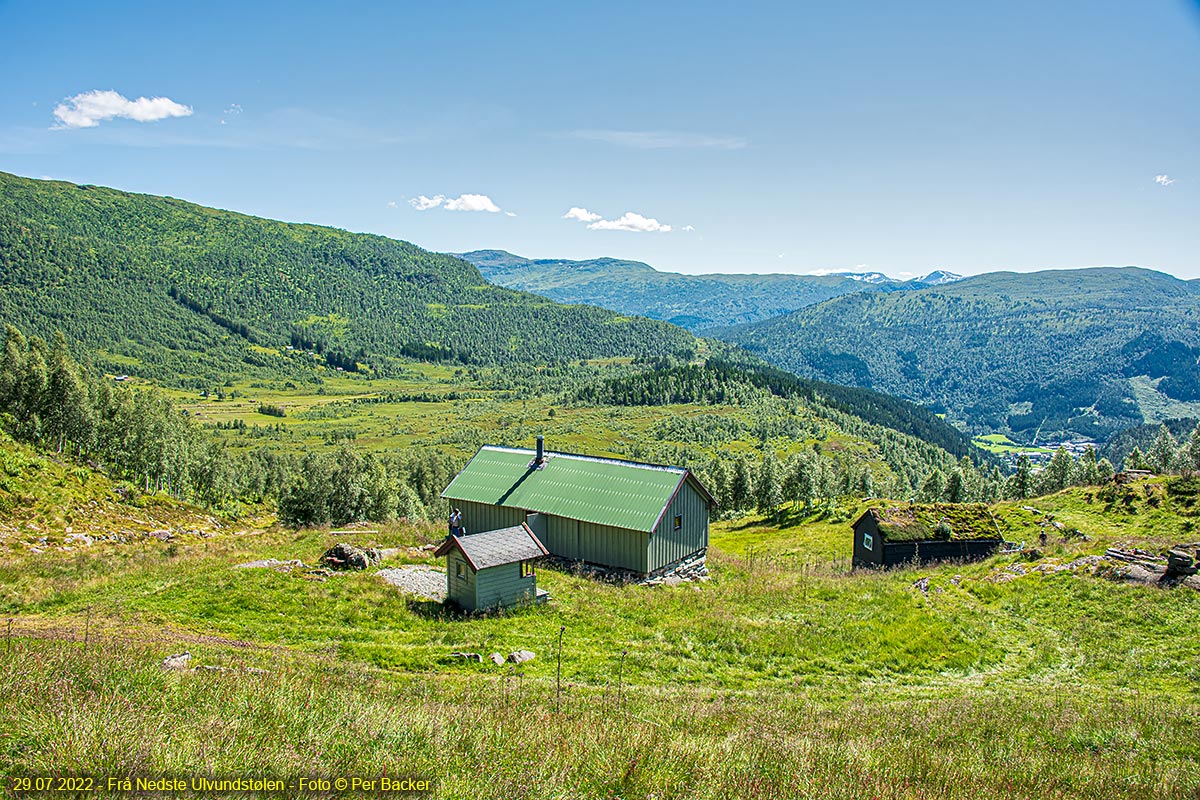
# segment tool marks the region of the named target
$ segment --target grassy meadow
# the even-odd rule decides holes
[[[173,505],[169,542],[132,529],[147,513],[133,501],[125,505],[127,540],[95,540],[89,547],[51,536],[40,554],[8,535],[0,552],[0,676],[0,764],[10,773],[419,774],[435,778],[437,797],[832,797],[837,798],[1200,797],[1200,639],[1200,592],[1122,585],[1090,574],[1091,568],[1038,571],[1120,543],[1162,547],[1191,535],[1195,501],[1147,483],[1122,496],[1081,488],[1032,502],[1090,539],[1052,540],[1039,562],[1008,554],[979,563],[865,574],[847,570],[853,502],[818,520],[746,518],[714,524],[710,581],[671,587],[618,586],[547,568],[538,573],[549,605],[467,618],[400,593],[370,571],[314,580],[268,569],[235,569],[234,564],[265,558],[315,560],[334,540],[399,548],[384,566],[435,562],[419,546],[441,537],[440,527],[403,523],[340,532],[282,529],[269,519],[231,524]],[[517,668],[452,659],[452,651],[506,652],[531,649],[538,658]],[[187,649],[196,664],[226,669],[165,672],[161,659]],[[996,514],[1029,515],[1016,504],[1000,504]],[[41,470],[49,485],[61,477],[52,461]]]

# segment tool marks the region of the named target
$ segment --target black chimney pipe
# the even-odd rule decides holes
[[[544,437],[541,435],[537,435],[536,440],[536,462],[539,466],[544,463]]]

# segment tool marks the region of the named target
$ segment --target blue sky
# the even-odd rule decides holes
[[[50,3],[0,1],[0,170],[172,196],[242,212],[385,234],[440,251],[499,248],[534,257],[623,257],[683,272],[804,272],[863,268],[900,276],[942,268],[960,272],[1133,264],[1200,278],[1200,11],[1183,0],[1011,2],[643,3]]]

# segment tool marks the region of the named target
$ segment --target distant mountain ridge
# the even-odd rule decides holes
[[[916,280],[899,281],[877,272],[845,272],[815,275],[773,274],[724,274],[690,275],[659,271],[642,262],[608,258],[577,261],[558,259],[529,259],[500,250],[479,250],[457,255],[475,265],[485,278],[501,286],[532,292],[564,303],[584,303],[671,322],[696,332],[753,322],[788,313],[840,295],[869,291],[900,291],[956,280],[960,277],[941,270]]]
[[[869,293],[834,298],[781,317],[718,332],[723,337],[796,374],[836,383],[868,387],[946,411],[978,431],[1008,430],[1021,439],[1083,435],[1103,441],[1119,429],[1158,419],[1196,415],[1200,389],[1200,280],[1185,281],[1151,270],[1127,267],[1017,273],[997,272],[905,292]]]

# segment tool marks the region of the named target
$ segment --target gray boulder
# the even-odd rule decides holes
[[[185,652],[173,655],[163,659],[161,665],[163,669],[180,671],[188,669],[191,657],[190,652]]]
[[[511,662],[515,664],[519,664],[534,660],[535,654],[530,651],[521,649],[513,652],[509,654],[508,659]]]

